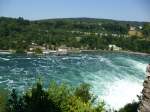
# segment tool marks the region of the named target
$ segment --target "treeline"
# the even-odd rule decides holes
[[[18,94],[16,91],[16,90],[13,89],[11,93],[7,95],[7,92],[2,91],[1,93],[0,91],[0,112],[113,112],[111,111],[118,112],[137,112],[138,107],[139,103],[134,102],[126,105],[126,106],[117,111],[110,109],[107,110],[106,111],[104,102],[102,102],[98,101],[97,97],[93,95],[90,91],[90,85],[86,84],[85,83],[80,85],[79,87],[73,88],[70,87],[65,84],[57,84],[56,82],[52,82],[48,88],[43,88],[42,84],[43,83],[39,82],[37,84],[30,89]]]
[[[24,20],[24,19],[20,17],[16,19],[10,18],[0,17],[0,49],[5,50],[11,49],[21,51],[29,50],[29,49],[33,42],[40,46],[45,46],[49,48],[50,49],[56,49],[60,46],[62,45],[66,45],[67,47],[71,47],[83,49],[103,49],[107,50],[109,44],[115,44],[122,48],[126,50],[130,50],[142,52],[150,52],[150,27],[149,23],[124,22],[109,20],[87,19],[89,18],[79,19],[58,19],[44,20],[34,21]],[[143,25],[143,29],[141,31],[144,35],[144,37],[126,37],[123,35],[128,35],[129,27],[129,26],[134,24],[137,28],[139,24],[140,25]],[[115,33],[115,37],[111,35]]]

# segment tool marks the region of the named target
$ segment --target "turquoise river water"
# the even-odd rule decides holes
[[[97,53],[92,53],[70,54],[67,56],[58,56],[54,55],[42,56],[29,56],[25,55],[5,54],[0,54],[0,87],[10,89],[15,88],[19,90],[23,90],[35,83],[37,78],[42,77],[43,80],[46,86],[50,83],[51,80],[55,80],[59,82],[65,82],[71,85],[76,86],[83,82],[91,84],[92,88],[91,91],[101,99],[104,100],[107,105],[113,108],[117,109],[134,100],[137,100],[137,96],[142,90],[142,84],[144,80],[145,76],[145,69],[148,63],[150,63],[150,56],[146,56],[138,55],[124,53],[102,52]]]

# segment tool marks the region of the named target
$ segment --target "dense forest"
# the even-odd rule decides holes
[[[124,50],[128,50],[141,52],[145,52],[150,53],[150,23],[146,22],[135,22],[123,21],[107,20],[103,19],[81,18],[74,18],[58,19],[36,20],[32,21],[26,20],[21,17],[17,18],[12,18],[0,17],[0,50],[7,50],[28,51],[30,48],[32,44],[37,44],[36,45],[45,47],[48,49],[56,50],[59,46],[65,45],[66,47],[83,49],[88,50],[93,50],[93,49],[97,50],[99,49],[104,50],[108,50],[108,45],[110,44],[114,44],[120,47]],[[130,29],[135,34],[129,34]],[[135,29],[131,29],[132,27]]]

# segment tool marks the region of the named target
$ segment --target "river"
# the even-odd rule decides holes
[[[150,63],[150,56],[145,56],[125,53],[103,52],[95,53],[97,52],[93,53],[69,54],[68,56],[58,56],[54,55],[40,56],[33,56],[9,54],[0,54],[0,87],[3,88],[10,89],[15,88],[22,91],[28,87],[30,87],[35,83],[38,78],[41,78],[47,87],[51,80],[55,80],[58,82],[65,82],[73,86],[77,86],[81,83],[85,82],[91,84],[92,88],[92,92],[96,95],[102,100],[104,100],[107,105],[113,108],[117,109],[134,100],[137,100],[137,96],[142,90],[142,84],[144,80],[145,76],[145,70],[148,63]]]

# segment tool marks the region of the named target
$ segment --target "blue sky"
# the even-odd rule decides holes
[[[0,16],[13,17],[18,17],[20,16],[25,18],[26,19],[36,20],[38,19],[57,18],[79,17],[101,18],[110,19],[124,20],[139,21],[150,21],[150,0],[0,0]]]

